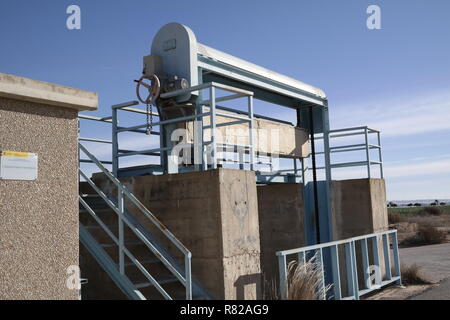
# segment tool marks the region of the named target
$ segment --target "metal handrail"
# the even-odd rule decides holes
[[[111,117],[110,116],[106,117],[99,117],[88,115],[80,114],[79,113],[78,118],[86,120],[96,121],[101,122],[106,122],[111,123],[112,121]]]
[[[89,252],[108,274],[116,285],[129,299],[134,300],[146,300],[145,296],[143,296],[141,292],[135,288],[132,282],[126,277],[122,276],[118,271],[115,263],[108,254],[97,241],[89,232],[85,226],[81,222],[79,225],[79,231],[80,241],[85,247]]]
[[[369,127],[367,126],[360,126],[358,127],[350,127],[337,129],[329,130],[330,137],[340,137],[349,136],[353,135],[364,134],[365,130],[367,130],[369,134],[374,133],[380,133],[380,131]],[[341,135],[333,135],[333,133],[349,132],[350,131],[350,133],[345,133]],[[316,139],[323,139],[323,134],[317,136]],[[356,131],[358,130],[363,130],[360,132],[351,132],[352,131]]]
[[[322,278],[321,285],[325,289],[325,268],[324,264],[331,263],[332,275],[333,281],[334,299],[339,300],[358,299],[363,295],[394,282],[401,286],[401,278],[397,234],[397,230],[390,230],[321,244],[276,252],[279,264],[280,290],[282,300],[288,298],[288,288],[287,261],[286,257],[290,255],[297,255],[297,262],[303,264],[307,262],[307,257],[314,253],[320,258],[320,269]],[[374,266],[381,268],[378,246],[378,238],[382,238],[386,280],[372,287],[370,278],[368,240],[372,241],[373,258]],[[344,246],[345,250],[345,265],[349,294],[351,295],[343,297],[342,294],[340,276],[341,273],[339,259],[339,246]],[[358,283],[357,258],[355,245],[357,241],[361,242],[362,260],[365,284],[365,288],[361,290]],[[394,263],[394,275],[392,275],[391,269],[389,236],[392,237],[391,245],[392,244]],[[330,249],[330,261],[324,261],[324,249]],[[322,299],[326,299],[325,295]]]
[[[341,163],[331,163],[329,168],[339,168],[361,166],[365,166],[367,169],[367,177],[371,179],[372,175],[371,165],[375,165],[379,166],[380,174],[380,178],[384,178],[383,168],[382,151],[380,131],[366,126],[361,126],[359,127],[346,128],[331,130],[327,133],[331,144],[332,138],[337,138],[355,136],[364,136],[364,142],[355,144],[346,144],[330,147],[326,150],[314,153],[317,155],[325,155],[327,151],[329,154],[338,153],[360,151],[365,151],[365,159],[362,161],[356,161]],[[368,136],[372,134],[376,135],[377,143],[375,144],[371,144]],[[376,149],[378,159],[372,161],[370,151]],[[324,138],[323,134],[314,137],[319,140]],[[316,170],[322,170],[327,168],[323,167],[317,167]]]
[[[169,119],[156,121],[152,123],[152,127],[159,127],[170,124],[174,124],[182,122],[195,121],[201,122],[201,132],[198,138],[199,151],[194,154],[199,157],[200,162],[197,170],[206,170],[210,167],[215,170],[218,166],[218,144],[215,134],[217,127],[222,126],[240,123],[248,123],[250,143],[248,149],[250,170],[254,170],[255,160],[255,151],[253,147],[253,132],[254,124],[253,101],[253,92],[214,82],[209,82],[187,88],[161,94],[160,97],[164,99],[195,92],[201,93],[204,90],[209,90],[209,100],[202,100],[200,93],[197,103],[198,109],[195,114]],[[124,103],[111,106],[112,112],[112,125],[113,171],[114,175],[119,175],[119,159],[125,157],[136,156],[160,151],[162,167],[169,160],[164,157],[164,154],[168,154],[173,147],[165,147],[161,136],[160,140],[160,148],[128,152],[124,153],[120,152],[118,134],[125,132],[139,132],[146,133],[142,130],[148,127],[147,123],[125,127],[118,127],[117,123],[118,117],[118,111],[134,111],[128,107],[138,104],[137,100]],[[228,111],[233,111],[240,114],[230,114],[217,111],[223,108],[215,104],[220,101],[227,101],[239,98],[247,98],[247,106],[248,110],[246,112],[229,108]],[[236,120],[234,123],[217,124],[216,117],[218,116],[224,117]],[[216,89],[230,92],[234,94],[216,98]],[[204,141],[204,131],[206,128],[211,130],[210,141]],[[210,117],[210,123],[207,127],[203,123],[203,118]],[[209,161],[207,155],[207,151],[211,151],[211,160]],[[209,149],[205,148],[209,145]]]
[[[123,227],[123,223],[127,224],[140,240],[144,242],[163,263],[178,279],[186,287],[186,300],[192,300],[192,286],[191,263],[192,254],[147,208],[115,177],[79,142],[79,149],[87,155],[89,159],[93,162],[118,189],[118,193],[119,197],[117,206],[104,194],[84,172],[80,168],[80,173],[90,185],[120,217],[119,232],[119,239],[112,238],[119,246],[119,268],[124,275],[124,255],[126,254],[132,261],[156,287],[165,298],[171,299],[167,293],[135,258],[131,254],[124,246]],[[161,253],[139,231],[134,229],[133,225],[124,215],[124,198],[130,200],[144,215],[151,222],[184,254],[185,260],[185,276],[183,277]],[[91,215],[98,221],[93,210],[81,199],[82,204]],[[104,230],[111,236],[106,229]]]

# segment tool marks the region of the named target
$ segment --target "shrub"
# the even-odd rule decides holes
[[[393,202],[389,202],[387,206],[390,207],[397,207],[398,205],[397,204]]]
[[[315,256],[307,262],[299,264],[295,261],[290,262],[288,266],[288,300],[322,300],[330,288],[330,286],[322,286],[322,274],[320,265],[317,261],[317,256]]]
[[[422,205],[421,203],[415,203],[414,206],[419,207],[423,206]]]
[[[411,237],[405,239],[401,244],[408,245],[419,245],[417,246],[423,245],[440,244],[446,242],[446,233],[428,224],[419,224],[419,226],[417,234]]]
[[[438,216],[442,214],[442,212],[440,208],[436,207],[425,207],[427,208],[423,209],[421,213],[423,214],[427,214],[435,216]]]
[[[402,283],[405,285],[414,285],[427,284],[431,284],[429,283],[431,282],[424,278],[420,271],[420,267],[415,264],[408,266],[401,266],[401,273]]]
[[[389,224],[394,224],[398,223],[402,221],[402,218],[400,214],[398,213],[388,213],[388,220]]]

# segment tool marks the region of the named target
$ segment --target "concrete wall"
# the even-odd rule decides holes
[[[58,103],[67,98],[76,100],[76,94],[67,88],[0,73],[0,150],[37,153],[39,158],[38,163],[38,180],[31,181],[0,180],[0,299],[78,299],[79,294],[78,290],[69,290],[66,285],[68,267],[72,265],[78,266],[78,195],[77,112],[83,106],[57,107]],[[51,87],[54,93],[46,90]]]
[[[253,172],[227,169],[218,169],[209,171],[153,176],[144,176],[122,179],[129,189],[192,253],[192,269],[193,275],[215,299],[257,299],[260,295],[260,246],[255,176]],[[155,237],[162,239],[159,232],[136,211],[126,202],[127,209],[139,219]],[[99,175],[94,177],[94,181],[109,193],[114,193],[114,188]],[[167,241],[160,240],[174,256],[181,257]]]
[[[273,288],[278,280],[278,263],[275,255],[276,251],[296,248],[305,246],[304,228],[305,220],[303,209],[304,199],[303,185],[291,184],[274,184],[258,187],[258,204],[260,227],[261,251],[261,267],[264,278],[264,297],[273,298]],[[332,181],[333,202],[332,204],[333,212],[334,241],[381,231],[388,230],[385,185],[383,179],[359,179],[355,180]],[[345,279],[345,267],[343,249],[340,255],[342,283],[341,281],[343,293],[347,290]],[[360,285],[364,284],[361,261],[361,250],[357,244],[357,254]],[[381,247],[381,242],[379,242],[380,261],[383,269],[384,265]],[[372,258],[372,250],[371,243],[369,243],[369,254]]]
[[[300,184],[271,184],[273,185],[258,186],[258,209],[261,246],[261,267],[264,278],[264,293],[267,298],[271,298],[273,285],[278,283],[278,261],[275,255],[277,251],[301,247],[305,245],[304,222],[303,197],[303,186]]]
[[[334,240],[339,240],[369,234],[388,230],[388,216],[387,212],[385,183],[384,179],[355,179],[353,180],[332,181],[333,202],[332,206],[333,210],[333,232]],[[360,288],[364,286],[362,261],[362,252],[360,247],[360,243],[357,243],[356,248],[358,275]],[[385,277],[383,250],[381,237],[378,241],[378,249],[382,276]],[[373,249],[371,241],[368,242],[369,256],[369,264],[373,264]],[[343,247],[341,251],[340,267],[342,271],[345,270],[343,255]],[[342,279],[341,284],[344,293],[347,289],[347,285],[341,272]]]
[[[352,180],[332,181],[333,213],[333,228],[334,240],[337,240],[388,230],[388,223],[385,182],[383,179],[356,179]]]
[[[122,179],[125,184],[193,254],[193,275],[215,299],[251,299],[257,297],[274,298],[273,288],[278,278],[278,266],[275,251],[290,249],[305,246],[303,201],[304,194],[302,184],[276,184],[256,187],[254,172],[225,169],[218,170],[158,176],[145,176]],[[387,215],[384,204],[385,194],[384,181],[379,179],[363,179],[359,180],[333,181],[333,212],[336,240],[384,230],[387,226]],[[114,188],[100,175],[94,175],[94,181],[109,194],[115,194]],[[156,237],[158,233],[151,224],[139,219]],[[168,249],[173,249],[168,242],[163,240]],[[343,280],[343,291],[346,286]],[[260,282],[262,273],[264,280]],[[346,266],[342,265],[343,273]]]
[[[20,181],[0,180],[0,206],[1,210],[0,221],[0,299],[75,299],[79,296],[77,291],[67,289],[65,282],[67,278],[66,269],[71,265],[78,265],[78,255],[77,144],[77,112],[69,109],[59,109],[49,106],[0,98],[0,149],[37,153],[39,157],[37,181]]]
[[[280,157],[291,158],[295,158],[308,157],[310,153],[310,147],[309,134],[307,130],[291,125],[277,122],[265,119],[256,118],[254,121],[254,134],[255,152],[279,154]],[[249,144],[249,128],[248,123],[232,124],[237,119],[232,119],[221,116],[216,116],[216,124],[230,123],[230,125],[217,127],[217,142],[246,145]],[[179,124],[179,128],[187,128],[187,136],[185,142],[193,143],[194,129],[193,122]],[[206,130],[204,140],[209,142],[211,132],[210,130]],[[204,125],[209,127],[210,117],[205,117]],[[220,112],[229,114],[232,112],[220,111]]]

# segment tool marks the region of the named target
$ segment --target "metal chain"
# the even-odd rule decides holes
[[[153,118],[152,107],[150,103],[147,103],[146,107],[147,121],[146,126],[147,124],[146,131],[146,135],[151,135],[153,123]]]

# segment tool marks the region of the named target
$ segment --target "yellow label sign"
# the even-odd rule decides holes
[[[1,151],[0,154],[1,156],[10,157],[28,158],[29,157],[29,153],[25,152],[21,152],[7,151]]]

